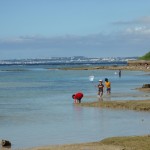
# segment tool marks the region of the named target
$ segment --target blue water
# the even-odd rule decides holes
[[[86,102],[89,101],[97,101],[97,90],[95,86],[98,84],[97,80],[108,78],[112,84],[112,92],[111,96],[107,96],[105,92],[104,95],[103,100],[140,100],[149,99],[150,95],[149,93],[140,92],[134,89],[150,81],[150,77],[147,73],[139,71],[122,71],[122,77],[120,78],[114,73],[119,71],[111,70],[85,70],[75,71],[71,70],[63,71],[65,70],[54,69],[56,66],[40,65],[15,65],[11,66],[0,66],[0,139],[9,139],[12,143],[12,149],[18,149],[37,146],[46,145],[89,142],[94,141],[98,141],[104,138],[114,136],[137,135],[150,134],[150,116],[148,112],[138,112],[126,110],[115,110],[109,109],[93,108],[74,106],[73,101],[71,97],[74,92],[82,91],[84,93],[84,97],[82,101]],[[89,81],[89,75],[94,75],[95,77],[93,82]],[[61,66],[56,67],[60,68]]]

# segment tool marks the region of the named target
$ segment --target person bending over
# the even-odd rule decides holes
[[[81,103],[81,99],[83,98],[83,93],[81,92],[79,92],[72,95],[73,100],[74,98],[74,103]]]

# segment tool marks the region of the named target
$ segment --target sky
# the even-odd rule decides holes
[[[0,59],[13,59],[36,58],[65,57],[79,56],[92,57],[129,57],[140,56],[150,51],[150,0],[0,0]]]

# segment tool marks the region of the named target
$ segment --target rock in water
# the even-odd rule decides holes
[[[11,147],[11,142],[7,140],[1,140],[1,143],[2,147]]]
[[[142,88],[150,88],[150,84],[143,84]]]

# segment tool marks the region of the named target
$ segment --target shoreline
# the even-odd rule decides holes
[[[27,149],[25,150],[78,150],[76,149],[81,150],[149,150],[150,144],[150,135],[144,135],[142,136],[132,136],[116,137],[112,137],[104,139],[100,141],[95,142],[91,142],[78,144],[70,144],[60,145],[48,146],[38,147]]]

